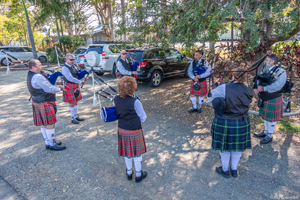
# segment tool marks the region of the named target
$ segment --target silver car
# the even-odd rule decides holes
[[[75,61],[78,66],[84,69],[85,67],[84,58],[85,60],[85,54],[87,50],[87,48],[85,47],[80,47],[76,49],[73,54],[75,57]]]
[[[12,55],[10,56],[8,56],[8,60],[9,64],[15,59],[11,57],[12,56],[14,57],[20,60],[28,60],[33,59],[33,55],[32,50],[30,47],[22,46],[0,46],[0,50],[2,50],[10,55]],[[47,62],[46,54],[45,52],[37,51],[38,58],[42,64]],[[0,52],[0,63],[2,66],[6,66],[8,64],[6,58],[6,54]]]
[[[92,68],[98,75],[102,75],[106,72],[108,72],[114,76],[115,76],[115,73],[114,64],[120,54],[120,49],[123,49],[122,44],[115,44],[111,42],[104,42],[102,43],[89,45],[85,56],[85,67],[89,70]],[[124,49],[133,49],[137,47],[133,45],[125,45],[127,46]]]

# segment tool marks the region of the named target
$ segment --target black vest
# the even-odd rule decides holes
[[[63,67],[67,67],[70,71],[73,77],[77,79],[79,79],[78,75],[78,71],[72,67],[69,66],[65,64],[64,63]],[[63,80],[68,83],[74,83],[68,80],[63,76]]]
[[[261,92],[260,91],[259,96],[263,101],[266,101],[277,98],[283,95],[282,94],[281,92],[267,93],[269,92]]]
[[[132,67],[130,63],[128,63],[121,58],[119,60],[123,66],[127,71],[133,71]]]
[[[122,129],[129,130],[138,130],[142,128],[140,119],[136,112],[134,108],[134,104],[136,100],[136,98],[130,96],[126,96],[125,99],[124,99],[118,95],[114,98],[114,102],[116,107],[116,111],[118,116],[118,127]]]
[[[252,101],[253,94],[252,93],[248,87],[241,83],[227,83],[226,86],[225,99],[226,104],[225,111],[222,117],[215,113],[216,117],[224,119],[242,119],[249,116],[248,113],[249,107]]]
[[[31,83],[32,77],[38,73],[30,71],[28,71],[27,80],[27,86],[30,93],[32,97],[32,102],[34,103],[49,102],[47,101],[52,102],[56,101],[56,97],[55,94],[50,93],[46,93],[43,89],[36,89],[32,87]],[[46,79],[48,80],[47,77]]]
[[[196,72],[194,72],[196,67],[197,67],[197,65],[198,61],[196,60],[191,61],[194,62],[192,64],[193,68],[193,72],[194,76],[198,75],[194,73]],[[201,60],[201,61],[199,65],[199,67],[204,67],[205,65],[204,61],[206,60],[202,59]]]

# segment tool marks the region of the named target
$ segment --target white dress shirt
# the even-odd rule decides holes
[[[205,59],[204,64],[207,68],[205,72],[202,75],[201,73],[201,78],[205,78],[209,76],[210,75],[211,67],[209,63],[208,63]],[[188,74],[190,78],[194,79],[195,77],[193,69],[193,61],[192,61],[189,66],[188,70]],[[201,63],[200,62],[203,60],[201,59],[200,59],[197,64],[197,65]]]
[[[269,93],[273,93],[278,91],[282,89],[285,84],[287,80],[287,73],[285,72],[279,76],[275,81],[275,82],[267,86],[264,86],[264,91]],[[277,72],[275,76],[275,77],[279,75],[280,73],[284,71],[281,67]],[[269,71],[275,67],[275,65],[271,67],[267,70]]]
[[[33,88],[38,89],[42,89],[45,91],[43,92],[52,93],[54,94],[61,91],[60,88],[58,88],[54,86],[41,74],[36,74],[32,77],[31,82],[31,84]]]
[[[73,77],[69,69],[68,68],[63,66],[61,70],[62,73],[65,78],[69,81],[73,83],[81,84],[82,82],[82,81]],[[70,67],[74,68],[75,67],[68,65],[70,64],[64,63]]]
[[[116,65],[119,72],[123,75],[127,75],[131,76],[132,74],[132,72],[125,69],[124,67],[120,61],[118,61]],[[126,61],[128,64],[129,62],[127,59],[125,60],[123,58],[119,58],[123,60],[124,61]]]
[[[147,118],[147,116],[144,110],[141,102],[137,99],[136,99],[134,103],[134,108],[141,121],[141,122],[145,122]],[[114,100],[113,102],[113,106],[115,106]]]

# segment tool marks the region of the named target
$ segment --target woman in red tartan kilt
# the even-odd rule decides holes
[[[253,91],[258,94],[263,103],[259,109],[259,113],[263,120],[264,119],[265,128],[262,132],[258,134],[254,134],[256,137],[263,138],[260,142],[262,144],[266,144],[272,141],[273,137],[273,133],[275,129],[278,119],[279,121],[283,114],[283,103],[282,94],[280,91],[285,85],[287,79],[287,75],[285,71],[280,67],[275,73],[274,77],[279,77],[271,84],[266,86],[258,86],[258,88]],[[263,73],[267,73],[274,68],[276,63],[278,62],[278,57],[274,54],[272,54],[266,58],[265,63],[266,64],[263,70]],[[258,84],[259,85],[259,81]]]
[[[82,99],[81,93],[80,89],[79,84],[84,84],[86,80],[83,81],[79,80],[78,72],[77,68],[73,65],[74,63],[74,56],[71,54],[67,54],[66,57],[66,62],[63,66],[62,69],[62,73],[64,76],[65,86],[65,90],[63,94],[63,101],[69,103],[69,109],[71,116],[71,122],[74,124],[79,124],[79,121],[84,121],[84,119],[78,117],[78,101]]]
[[[136,79],[128,76],[125,76],[117,81],[118,91],[119,95],[114,98],[113,103],[116,108],[116,110],[118,117],[118,148],[119,156],[125,157],[126,168],[126,172],[128,180],[132,180],[132,176],[133,172],[132,167],[132,160],[134,162],[136,173],[135,181],[140,182],[147,177],[147,171],[142,171],[141,166],[142,158],[142,154],[147,152],[145,141],[142,128],[141,123],[145,121],[147,117],[141,102],[134,96],[134,92],[137,86]]]
[[[27,86],[32,98],[33,118],[34,124],[37,126],[41,126],[41,131],[45,141],[46,149],[55,150],[63,150],[67,147],[61,146],[61,142],[56,141],[54,140],[55,128],[55,123],[57,122],[56,115],[56,111],[57,109],[55,101],[56,101],[55,93],[60,92],[62,88],[61,89],[53,86],[46,77],[41,74],[42,68],[40,61],[36,60],[30,60],[28,64],[29,65],[29,69],[27,77]]]
[[[192,103],[193,107],[189,110],[187,111],[191,113],[196,111],[201,114],[201,106],[203,102],[205,94],[206,96],[207,94],[207,84],[205,78],[206,78],[210,75],[211,67],[208,62],[203,59],[202,60],[203,52],[201,51],[196,51],[194,55],[195,59],[191,62],[189,67],[188,70],[188,74],[189,76],[192,80],[190,87],[190,99]],[[198,107],[197,106],[197,97],[195,96],[199,96]],[[196,67],[201,71],[201,75],[196,69],[195,71]]]

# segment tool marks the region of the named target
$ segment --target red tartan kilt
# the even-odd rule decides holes
[[[65,86],[65,91],[63,93],[63,101],[65,102],[74,103],[82,99],[81,91],[80,91],[79,84],[71,83],[66,83]],[[79,92],[79,96],[75,98],[74,93],[75,89],[76,89],[78,88],[80,92]]]
[[[45,102],[41,103],[34,103],[32,104],[33,112],[33,117],[34,123],[36,126],[40,126],[42,125],[44,126],[54,124],[57,122],[56,117],[55,109],[56,103],[54,102]]]
[[[190,94],[193,95],[202,96],[207,95],[208,91],[207,93],[207,84],[206,80],[202,82],[200,82],[200,88],[199,90],[195,90],[194,88],[194,84],[195,82],[193,79],[190,87]]]
[[[147,150],[143,133],[143,131],[142,129],[136,130],[126,130],[118,128],[118,148],[119,156],[128,157],[128,158],[137,157],[141,156],[143,153],[147,152]]]

